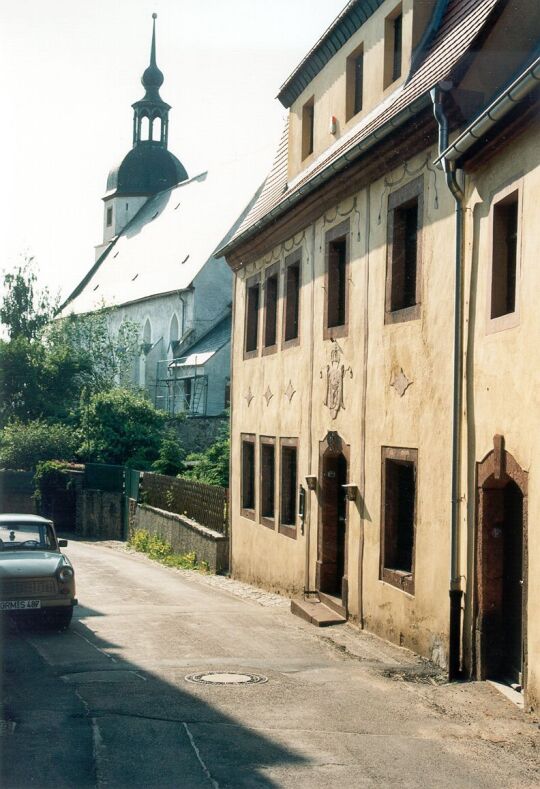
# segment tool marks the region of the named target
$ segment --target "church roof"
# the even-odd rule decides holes
[[[103,307],[114,307],[188,289],[205,264],[213,259],[215,250],[233,232],[246,207],[246,195],[251,197],[255,188],[253,173],[234,170],[235,187],[231,187],[232,178],[231,165],[218,168],[211,173],[204,173],[151,197],[116,238],[112,240],[86,276],[61,307],[59,317],[91,312]]]

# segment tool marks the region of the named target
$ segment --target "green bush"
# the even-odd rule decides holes
[[[25,423],[15,421],[8,423],[0,433],[0,468],[32,470],[42,461],[55,460],[74,461],[79,437],[71,426],[60,424],[52,424],[43,420],[35,420]]]
[[[224,487],[228,487],[229,481],[230,437],[230,426],[228,421],[221,429],[215,442],[205,451],[188,455],[186,461],[192,463],[192,468],[188,471],[182,472],[181,476],[186,479],[194,480],[202,483]]]
[[[149,531],[142,529],[138,529],[133,532],[130,536],[128,541],[128,545],[133,548],[137,551],[141,552],[146,553],[148,547],[148,543],[150,536]]]
[[[71,481],[64,471],[68,467],[65,462],[54,460],[37,462],[34,478],[34,497],[37,501],[41,501],[49,495],[61,491],[65,491],[70,487]]]
[[[158,458],[152,463],[151,467],[153,471],[159,474],[174,476],[178,475],[183,469],[186,452],[179,440],[174,430],[167,430],[161,440]]]
[[[89,402],[82,407],[81,420],[81,428],[84,439],[80,451],[83,458],[88,461],[124,465],[133,458],[143,461],[152,461],[157,457],[161,439],[161,433],[165,417],[142,394],[123,389],[116,389],[97,393],[89,397]]]

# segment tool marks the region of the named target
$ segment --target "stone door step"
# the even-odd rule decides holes
[[[318,627],[323,627],[346,623],[346,618],[331,609],[319,601],[297,600],[291,600],[291,612]]]

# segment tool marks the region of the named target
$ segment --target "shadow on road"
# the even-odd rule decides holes
[[[55,634],[35,621],[5,618],[0,625],[1,719],[8,722],[0,733],[0,784],[4,787],[85,787],[89,786],[132,787],[267,787],[278,786],[264,771],[277,766],[286,769],[306,763],[303,756],[238,721],[230,711],[242,705],[264,705],[267,685],[221,686],[189,685],[182,676],[175,685],[114,655],[117,645],[100,639],[80,621],[74,621],[69,631]],[[103,614],[85,609],[82,616]],[[219,705],[230,710],[224,714]]]

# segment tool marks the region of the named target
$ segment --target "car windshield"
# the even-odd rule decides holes
[[[54,534],[49,524],[16,522],[12,524],[0,523],[0,550],[47,550],[54,549],[56,545]]]

